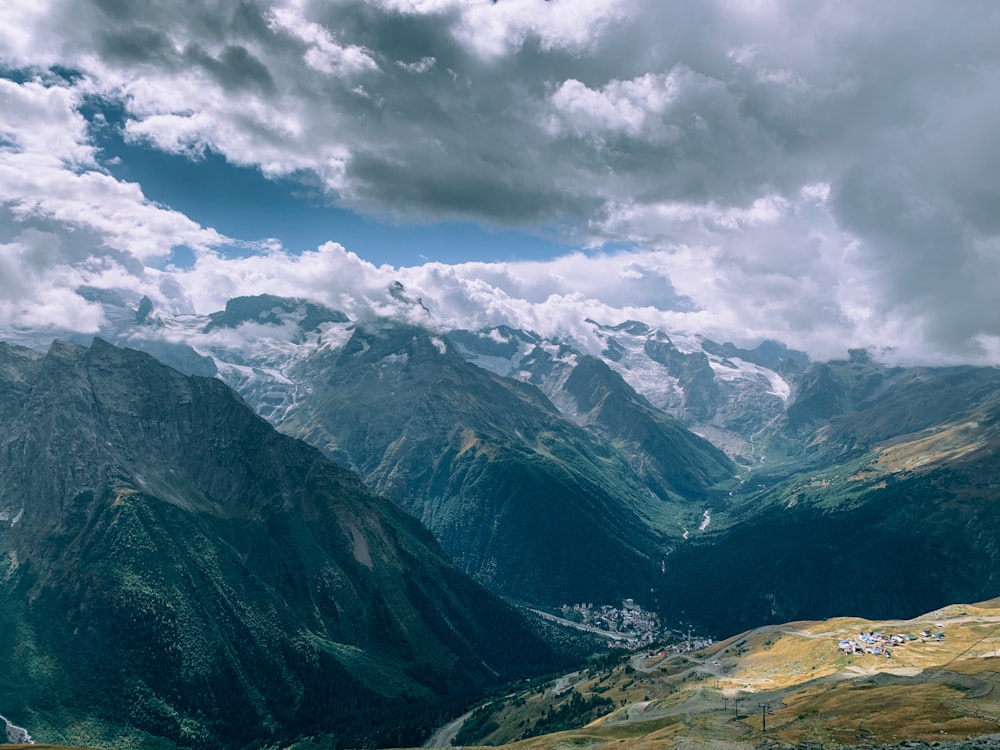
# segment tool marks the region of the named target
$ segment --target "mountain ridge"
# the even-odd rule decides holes
[[[35,738],[101,744],[236,745],[336,731],[338,744],[397,744],[418,737],[445,706],[460,705],[488,685],[551,667],[561,659],[510,606],[492,597],[459,572],[420,523],[385,499],[372,495],[353,472],[337,467],[304,443],[278,433],[218,379],[184,376],[147,356],[96,340],[90,349],[58,342],[43,357],[0,344],[0,378],[12,387],[0,396],[0,635],[0,656],[10,671],[0,687],[0,706],[29,720]]]
[[[817,575],[824,592],[878,616],[894,605],[911,612],[958,595],[981,598],[994,593],[988,552],[995,543],[985,521],[966,531],[969,518],[991,519],[990,490],[993,437],[983,429],[962,427],[962,420],[984,422],[978,411],[998,391],[997,374],[993,368],[926,368],[886,366],[861,349],[843,359],[815,364],[776,343],[745,350],[694,335],[658,330],[637,320],[607,326],[591,320],[583,329],[586,346],[507,327],[470,331],[438,331],[426,310],[397,289],[395,298],[422,321],[424,365],[453,354],[502,378],[503,404],[532,404],[537,426],[557,417],[586,431],[587,437],[565,427],[526,430],[508,419],[506,433],[481,429],[487,378],[452,361],[449,378],[400,379],[396,397],[376,389],[406,371],[402,351],[383,346],[380,365],[370,351],[367,413],[382,413],[378,436],[360,424],[360,404],[344,403],[336,439],[295,412],[330,386],[318,362],[334,365],[356,333],[355,350],[341,364],[346,367],[365,345],[358,322],[326,321],[304,332],[298,306],[253,297],[257,317],[205,334],[206,316],[180,320],[148,311],[148,325],[136,327],[134,309],[108,316],[128,322],[122,336],[152,335],[212,358],[220,376],[239,389],[259,413],[305,437],[342,463],[358,466],[341,444],[357,439],[374,478],[411,508],[423,507],[427,492],[451,492],[465,503],[423,520],[451,526],[450,555],[462,555],[456,538],[469,530],[463,516],[478,505],[495,515],[479,523],[473,556],[464,563],[498,587],[509,585],[492,572],[487,555],[498,504],[479,503],[493,492],[520,493],[526,476],[546,494],[564,498],[549,525],[571,519],[597,529],[582,543],[562,548],[579,556],[589,549],[633,562],[579,578],[576,589],[560,584],[543,593],[541,575],[520,573],[522,598],[571,601],[636,596],[668,619],[697,612],[708,632],[725,632],[752,624],[750,619],[826,615],[805,579]],[[837,566],[821,565],[810,550],[828,550],[827,558],[851,560],[848,544],[861,543],[858,566],[906,570],[905,550],[925,550],[924,517],[936,519],[932,535],[941,559],[973,576],[959,592],[922,559],[918,586],[851,589],[830,584]],[[572,512],[581,474],[604,488],[595,495],[624,501],[627,511],[611,523]],[[699,453],[699,441],[688,439],[683,454],[669,447],[679,428],[692,428],[737,460],[727,479],[718,460]],[[743,604],[713,611],[699,592],[706,575]],[[499,447],[512,459],[502,481],[476,481]],[[434,396],[423,401],[402,395],[418,383]],[[450,432],[442,423],[459,414],[476,417]],[[408,476],[420,487],[417,500],[406,499]],[[759,554],[760,550],[781,551],[783,566]],[[954,538],[974,551],[968,568]],[[275,314],[281,325],[253,322],[261,315]],[[592,581],[602,581],[592,596],[580,592]],[[388,329],[398,324],[382,320],[363,324]],[[521,548],[510,545],[504,555],[517,560]],[[514,515],[530,518],[534,508],[525,506]],[[570,540],[579,529],[564,525]],[[755,571],[776,583],[763,585]],[[542,393],[528,398],[528,385]]]
[[[395,326],[370,330],[358,326],[345,348],[322,358],[303,360],[299,367],[316,371],[301,378],[315,385],[284,428],[347,458],[375,488],[408,509],[435,531],[447,550],[467,570],[502,591],[522,599],[538,597],[554,603],[586,594],[567,574],[575,567],[574,577],[608,596],[623,596],[621,575],[608,575],[619,564],[643,581],[656,569],[659,541],[640,516],[652,501],[638,486],[625,484],[624,465],[592,443],[586,433],[569,424],[540,392],[528,385],[499,378],[464,361],[441,340],[419,329]],[[595,560],[582,550],[605,548],[605,559]],[[625,494],[615,499],[606,483],[614,481]],[[578,514],[590,519],[585,526],[575,521]]]

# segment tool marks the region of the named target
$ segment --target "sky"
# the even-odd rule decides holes
[[[443,327],[475,328],[503,323],[555,336],[578,333],[587,317],[610,325],[629,319],[743,345],[774,338],[823,360],[862,346],[900,363],[1000,365],[1000,4],[993,0],[836,0],[279,0],[7,0],[0,22],[0,330],[98,331],[103,309],[77,292],[83,287],[117,290],[173,313],[216,311],[233,295],[269,293],[309,298],[359,316],[401,314],[388,290],[398,280]]]

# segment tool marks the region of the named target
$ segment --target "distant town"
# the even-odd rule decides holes
[[[664,653],[678,653],[701,649],[713,644],[714,640],[710,637],[693,635],[691,631],[685,632],[663,626],[657,614],[643,609],[632,598],[624,599],[620,606],[606,605],[596,606],[592,603],[565,604],[559,607],[559,616],[537,610],[534,611],[547,619],[606,638],[610,647],[632,651],[656,645],[660,645]]]

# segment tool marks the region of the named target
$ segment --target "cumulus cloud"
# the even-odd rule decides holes
[[[1000,344],[1000,317],[993,280],[1000,269],[1000,140],[1000,50],[994,41],[1000,8],[986,0],[946,8],[932,2],[713,2],[699,3],[605,0],[387,0],[322,3],[317,0],[215,0],[182,7],[160,0],[137,4],[108,0],[11,0],[0,33],[0,64],[13,73],[0,80],[0,194],[5,260],[20,284],[54,289],[58,276],[31,272],[27,264],[46,256],[65,283],[121,277],[178,305],[219,306],[228,290],[307,293],[340,307],[366,311],[403,304],[383,297],[388,284],[398,277],[443,320],[520,321],[533,327],[569,327],[579,314],[612,319],[634,313],[722,337],[774,336],[822,355],[861,345],[893,345],[915,359],[995,361]],[[86,96],[116,103],[125,113],[124,136],[135,144],[196,158],[208,151],[274,178],[302,179],[323,189],[328,199],[379,220],[432,222],[455,219],[531,231],[561,232],[569,246],[587,250],[540,262],[379,269],[333,244],[292,257],[272,247],[251,258],[227,260],[215,252],[228,239],[176,212],[146,201],[141,186],[114,179],[101,165],[80,106]],[[178,246],[196,253],[196,273],[164,266]],[[57,238],[47,257],[28,228]]]
[[[493,58],[516,52],[527,43],[536,42],[544,51],[561,50],[582,53],[593,47],[595,37],[616,21],[623,19],[635,12],[631,4],[620,0],[552,0],[545,6],[538,0],[506,0],[491,7],[486,3],[470,3],[459,0],[378,0],[380,7],[402,14],[450,19],[449,32],[456,40],[482,57]]]
[[[268,19],[270,29],[288,32],[307,46],[303,58],[307,65],[317,71],[330,75],[349,75],[366,71],[378,71],[378,65],[371,55],[370,51],[359,45],[339,45],[329,30],[320,24],[307,21],[299,14],[290,8],[277,7],[271,10]]]
[[[0,270],[0,323],[9,327],[72,330],[95,333],[104,319],[101,307],[75,293],[80,286],[137,288],[148,282],[147,264],[163,263],[177,245],[204,252],[227,241],[219,233],[198,225],[182,214],[148,202],[137,184],[116,180],[99,165],[86,122],[79,111],[80,99],[93,91],[86,79],[71,83],[55,77],[40,77],[19,83],[0,78]]]
[[[84,119],[78,112],[79,98],[88,91],[85,83],[71,87],[32,81],[20,84],[0,79],[0,108],[3,112],[2,146],[0,150],[0,200],[12,217],[21,221],[40,219],[95,233],[110,250],[130,253],[142,262],[167,257],[173,247],[182,244],[201,250],[221,243],[223,238],[216,232],[201,227],[180,213],[164,209],[145,201],[140,186],[115,180],[97,164]]]

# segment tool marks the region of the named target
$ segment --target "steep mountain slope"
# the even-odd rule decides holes
[[[277,433],[217,379],[186,377],[140,353],[96,341],[90,349],[56,342],[46,355],[0,344],[0,660],[4,665],[0,705],[41,740],[112,746],[246,746],[333,731],[332,745],[412,744],[435,719],[490,683],[552,666],[555,658],[515,611],[478,587],[449,563],[426,530],[391,503],[371,495],[358,479],[301,442]]]
[[[225,310],[208,316],[164,316],[147,304],[131,311],[123,302],[102,298],[117,339],[228,382],[260,414],[291,435],[303,437],[335,459],[358,470],[370,484],[424,520],[464,568],[499,590],[523,598],[561,601],[641,595],[661,567],[664,545],[698,529],[707,508],[721,504],[715,483],[730,480],[735,470],[727,457],[653,406],[597,359],[573,379],[574,392],[552,389],[562,413],[533,387],[496,377],[462,360],[442,336],[403,326],[386,321],[374,324],[386,334],[372,339],[340,313],[300,300],[260,295],[230,300]],[[552,384],[539,374],[552,344],[544,341],[535,356],[537,381]],[[405,348],[414,337],[423,341],[427,356],[410,360]],[[425,318],[425,312],[398,287],[392,294]],[[564,419],[567,415],[578,418],[579,427]]]
[[[721,345],[703,337],[672,333],[668,334],[638,321],[628,321],[611,327],[589,320],[590,336],[584,341],[550,341],[531,333],[503,326],[479,331],[453,331],[448,335],[465,358],[498,374],[534,383],[568,416],[575,416],[573,401],[567,399],[563,387],[585,353],[606,363],[652,406],[680,420],[684,426],[706,436],[732,456],[747,464],[756,461],[754,437],[782,414],[791,391],[791,385],[808,363],[808,357],[774,342],[765,342],[752,351],[740,349],[729,343]]]
[[[733,497],[730,514],[669,559],[663,598],[720,634],[767,622],[828,616],[848,612],[868,617],[908,616],[949,602],[982,599],[1000,594],[1000,373],[982,368],[885,368],[856,353],[852,360],[818,366],[806,374],[802,400],[793,403],[780,441],[795,448],[792,458],[761,466],[746,477],[742,490]],[[818,412],[836,403],[832,418]],[[802,432],[794,442],[787,432],[796,428]]]
[[[848,359],[816,364],[809,368],[798,385],[796,395],[780,424],[776,442],[786,439],[789,453],[817,454],[827,460],[868,450],[877,443],[955,421],[1000,394],[1000,369],[975,367],[888,367],[873,360],[866,351],[854,350]]]
[[[455,330],[444,335],[464,358],[491,372],[537,385],[567,418],[576,418],[574,401],[561,389],[581,356],[600,359],[655,408],[668,413],[745,464],[757,461],[753,437],[776,419],[783,410],[793,383],[809,360],[806,355],[769,340],[752,350],[716,343],[704,337],[656,329],[634,320],[611,326],[587,320],[579,339],[553,340],[505,326],[479,331]],[[296,363],[320,349],[342,347],[350,337],[352,324],[343,313],[306,300],[264,294],[228,300],[225,310],[206,315],[170,315],[154,308],[148,299],[128,300],[112,291],[81,288],[77,293],[103,306],[105,319],[99,335],[113,343],[143,350],[188,374],[217,375],[243,395],[268,420],[278,425],[310,384],[294,382],[288,375]],[[410,320],[421,318],[433,326],[430,314],[397,283],[388,292],[395,302],[412,308]],[[3,332],[10,341],[45,350],[53,334],[18,330]],[[91,337],[65,332],[67,340],[87,345]]]
[[[590,321],[581,341],[556,341],[507,327],[433,335],[385,325],[379,337],[332,312],[311,310],[306,302],[261,296],[227,304],[226,314],[175,319],[149,310],[139,325],[135,308],[108,317],[137,341],[190,349],[187,364],[201,366],[205,359],[262,414],[352,467],[431,526],[465,568],[502,591],[541,601],[608,600],[653,588],[664,618],[696,619],[717,635],[766,621],[854,612],[870,616],[908,614],[956,599],[996,596],[995,449],[992,400],[1000,390],[1000,371],[990,368],[889,367],[858,350],[845,359],[809,365],[806,357],[771,341],[750,350],[650,327],[634,320],[610,327]],[[695,429],[742,463],[739,482],[714,484],[734,469],[681,426]]]
[[[573,399],[578,420],[622,447],[636,472],[657,495],[666,496],[673,494],[690,499],[704,498],[711,494],[709,488],[732,476],[736,467],[716,446],[686,430],[675,418],[657,409],[635,391],[600,359],[583,355],[569,374],[563,386],[563,392]]]
[[[421,329],[393,325],[371,328],[358,326],[344,349],[320,352],[299,363],[293,378],[312,385],[282,429],[298,435],[357,469],[371,486],[423,520],[462,567],[493,588],[525,600],[555,602],[622,596],[648,589],[660,569],[665,540],[655,529],[671,520],[675,538],[686,516],[699,517],[702,506],[650,494],[619,453],[569,422],[532,386],[498,377],[465,361],[442,339]]]

